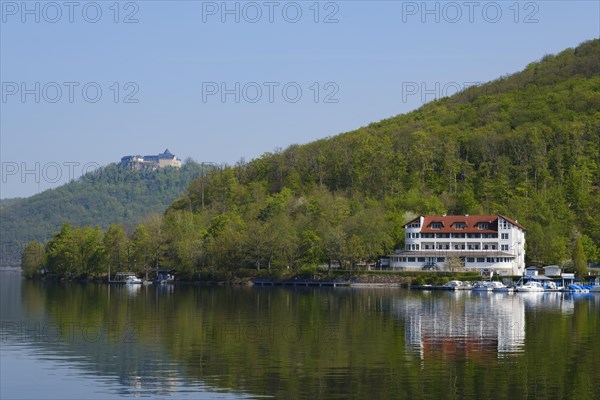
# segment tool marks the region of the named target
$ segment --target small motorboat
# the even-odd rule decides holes
[[[555,282],[551,281],[550,281],[543,283],[543,287],[546,292],[557,292],[562,290],[562,287],[558,286]]]
[[[489,286],[493,292],[513,292],[514,288],[513,287],[509,287],[504,284],[501,282],[495,281],[491,281],[493,282],[489,282]]]
[[[453,280],[443,285],[442,288],[448,290],[467,290],[471,289],[471,285],[458,280]]]
[[[545,290],[543,286],[540,282],[534,281],[530,281],[526,283],[518,286],[514,289],[518,292],[544,292]]]
[[[480,282],[475,282],[475,283],[472,288],[473,291],[480,291],[485,292],[492,291],[492,286],[490,286],[490,282],[478,281]]]
[[[134,275],[127,275],[125,279],[125,284],[141,284],[143,283],[142,279],[138,278]]]

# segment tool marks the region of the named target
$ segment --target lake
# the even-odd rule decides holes
[[[436,292],[412,291],[404,289],[248,287],[167,285],[127,286],[23,281],[16,272],[1,272],[0,277],[0,399],[69,399],[73,398],[110,399],[127,397],[194,398],[276,398],[343,399],[347,398],[434,399],[554,399],[559,398],[600,399],[600,294]]]

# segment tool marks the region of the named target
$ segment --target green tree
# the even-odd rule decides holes
[[[40,243],[36,241],[32,241],[27,244],[22,254],[21,259],[21,267],[23,275],[29,278],[32,278],[40,275],[42,268],[44,264],[45,253],[44,246]]]
[[[580,279],[583,279],[583,277],[587,276],[588,272],[587,260],[585,255],[581,236],[578,235],[575,241],[573,249],[572,257],[575,271]]]
[[[111,274],[123,270],[123,266],[128,265],[128,262],[130,247],[129,241],[125,232],[121,225],[111,224],[103,235],[103,245],[105,249],[106,263],[108,268],[111,272]]]

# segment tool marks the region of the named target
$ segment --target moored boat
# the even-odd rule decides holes
[[[510,288],[501,282],[497,281],[492,281],[490,282],[489,282],[488,286],[492,288],[490,289],[495,292],[510,292],[514,291],[514,288],[510,287]]]
[[[448,282],[441,287],[447,290],[460,290],[462,289],[464,285],[462,281],[457,280],[453,280],[449,282]]]
[[[482,292],[492,291],[492,286],[490,286],[490,283],[492,282],[479,281],[474,284],[472,288],[473,291],[484,291]]]
[[[514,289],[518,292],[543,292],[545,291],[543,286],[540,282],[534,281],[530,281],[526,283],[518,286]]]
[[[134,275],[130,275],[125,278],[125,284],[141,284],[144,282],[139,278],[138,278]]]
[[[548,281],[543,284],[544,291],[549,292],[557,292],[562,290],[563,289],[562,287],[557,285],[555,282],[551,281]]]

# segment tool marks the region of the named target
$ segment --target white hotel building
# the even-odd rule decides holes
[[[525,267],[525,228],[516,221],[499,214],[494,216],[421,216],[405,224],[405,249],[390,256],[389,265],[392,270],[444,270],[446,261],[451,258],[458,258],[463,262],[466,270],[478,270],[485,269],[492,270],[501,275],[522,275]]]

